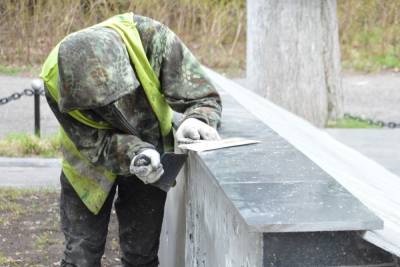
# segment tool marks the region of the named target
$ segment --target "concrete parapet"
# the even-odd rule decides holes
[[[168,195],[159,255],[162,267],[199,266],[222,267],[229,266],[312,266],[316,263],[322,263],[316,266],[341,266],[344,261],[346,265],[387,264],[394,267],[392,255],[361,239],[362,232],[383,228],[383,221],[373,213],[329,174],[261,120],[254,116],[232,96],[232,90],[223,86],[223,78],[219,77],[218,83],[223,100],[224,108],[222,124],[220,131],[222,137],[244,137],[261,140],[261,144],[230,148],[200,153],[190,152],[188,163],[178,178],[178,184]],[[285,261],[280,260],[290,251],[290,246],[296,246],[297,253],[304,251],[302,260],[295,264],[292,257]],[[333,260],[344,256],[339,253],[351,254],[345,261]],[[302,243],[298,243],[301,232],[308,238]],[[310,247],[308,240],[315,245]],[[280,249],[281,245],[287,249]]]

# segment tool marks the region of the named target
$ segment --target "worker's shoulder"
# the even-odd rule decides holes
[[[171,32],[171,30],[166,25],[161,22],[156,20],[149,17],[138,15],[135,14],[133,19],[139,32],[152,32],[156,33]]]

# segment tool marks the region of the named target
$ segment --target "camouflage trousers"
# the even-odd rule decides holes
[[[101,266],[101,259],[105,249],[105,244],[113,201],[116,194],[115,208],[119,224],[119,236],[122,255],[122,266],[128,267],[135,266],[158,266],[158,255],[159,241],[166,197],[166,193],[152,186],[143,184],[140,180],[134,177],[118,177],[114,186],[107,200],[98,215],[94,215],[87,209],[63,174],[61,174],[61,192],[60,205],[61,227],[65,237],[65,244],[64,257],[60,266],[69,267],[94,267]]]

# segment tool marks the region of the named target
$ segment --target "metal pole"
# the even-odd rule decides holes
[[[42,87],[42,82],[40,79],[36,79],[32,81],[31,86],[34,92],[34,132],[36,136],[40,138],[40,131],[41,133],[40,126],[40,94]]]

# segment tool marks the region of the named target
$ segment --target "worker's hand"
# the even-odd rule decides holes
[[[194,141],[202,139],[205,140],[219,140],[220,138],[218,132],[214,128],[199,120],[194,118],[188,118],[182,122],[178,129],[176,133],[176,138],[179,143],[185,143],[189,141]]]
[[[135,175],[146,184],[149,183],[154,183],[159,180],[162,175],[164,171],[163,167],[160,161],[160,154],[156,150],[152,149],[146,149],[134,157],[131,162],[130,167],[130,172]]]

